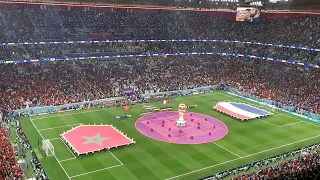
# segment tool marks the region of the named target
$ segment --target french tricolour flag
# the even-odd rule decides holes
[[[241,120],[245,120],[257,118],[267,116],[271,114],[271,113],[268,112],[251,106],[243,103],[225,102],[219,102],[215,107],[215,109],[219,111],[224,113]]]
[[[164,104],[168,104],[170,102],[167,100],[163,100],[162,104],[163,103]]]

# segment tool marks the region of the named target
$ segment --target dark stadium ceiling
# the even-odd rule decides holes
[[[282,10],[289,9],[309,10],[320,11],[320,0],[56,0],[58,1],[71,2],[94,3],[116,4],[127,5],[135,5],[158,6],[178,7],[182,8],[186,7],[201,8],[209,8],[213,9],[222,8],[226,8],[233,9],[238,6],[249,6],[254,4],[262,6],[262,8],[267,10],[270,9],[280,9]],[[51,3],[54,1],[46,1]],[[45,1],[47,0],[42,0]]]

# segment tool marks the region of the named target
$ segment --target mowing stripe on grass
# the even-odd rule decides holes
[[[56,160],[66,175],[69,180],[71,180],[70,176],[69,176],[64,168],[59,161],[54,153],[53,154],[53,155]],[[38,129],[35,125],[32,119],[31,118],[30,116],[30,120],[36,130],[42,139],[42,140],[46,140],[44,138]]]
[[[172,177],[166,179],[164,180],[169,180],[185,176],[191,174],[201,171],[218,166],[232,162],[249,157],[260,154],[266,152],[270,151],[284,147],[288,146],[302,142],[319,137],[320,137],[320,135],[316,135],[318,136],[315,136],[308,138],[297,141],[283,145],[273,148],[265,150],[255,153],[251,154],[241,157],[231,160],[220,163],[210,166],[196,170],[186,173]]]

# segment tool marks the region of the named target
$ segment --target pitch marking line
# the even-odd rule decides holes
[[[319,137],[320,137],[320,135],[319,135],[304,139],[298,141],[283,145],[273,148],[265,150],[255,153],[244,156],[234,159],[217,164],[206,167],[196,170],[186,173],[172,177],[166,179],[164,180],[169,180],[185,176],[191,174],[201,171],[211,168],[215,167],[232,162],[249,157],[260,154],[277,149],[288,146],[302,142]]]
[[[77,177],[85,175],[90,174],[97,172],[103,171],[109,169],[110,169],[118,167],[123,166],[123,164],[110,150],[109,152],[120,164],[104,168],[88,172],[76,175],[70,177],[71,179]],[[65,161],[69,160],[73,160],[71,159],[66,159]]]
[[[112,152],[108,151],[120,164],[104,168],[92,171],[91,171],[84,173],[72,176],[70,176],[71,179],[74,178],[85,175],[90,174],[97,172],[103,171],[109,169],[110,169],[118,167],[123,166],[123,164]],[[76,157],[74,158],[65,159],[58,162],[63,162],[72,160],[76,159]]]
[[[303,123],[301,122],[295,122],[293,123],[292,123],[280,126],[278,127],[283,127],[290,126],[296,124]]]
[[[53,152],[53,155],[56,160],[66,175],[69,180],[71,180],[70,176],[68,174],[57,158],[55,154]],[[39,130],[35,125],[32,119],[31,120],[31,116],[30,115],[30,120],[36,130],[42,139],[43,140],[45,140],[43,136]]]
[[[73,160],[77,158],[75,157],[73,158],[72,158],[61,160],[58,162],[63,162]]]
[[[124,164],[112,153],[109,149],[110,154],[122,165]]]
[[[60,140],[60,138],[54,138],[50,139],[46,139],[50,141],[55,140]]]
[[[281,127],[279,126],[264,120],[260,119],[260,121],[264,122],[271,125],[277,127]]]
[[[69,176],[65,169],[64,168],[61,163],[62,162],[68,161],[76,159],[76,157],[72,152],[70,149],[64,142],[61,138],[53,138],[48,140],[61,140],[74,157],[72,158],[61,160],[59,161],[55,154],[53,154],[53,155],[60,166],[68,178],[70,180],[73,178],[89,174],[105,170],[118,167],[123,166],[123,164],[110,150],[109,152],[120,164],[108,167],[101,169],[96,170],[84,173],[72,176]],[[44,140],[44,138],[42,134],[41,134],[39,130],[35,125],[33,121],[30,116],[30,120],[33,125],[43,140]],[[82,123],[77,123],[80,124]],[[56,128],[58,128],[57,126]]]
[[[239,158],[240,158],[242,157],[233,152],[229,150],[218,144],[214,142],[211,142],[214,144],[223,149],[236,156]]]
[[[63,141],[64,140],[60,138],[60,139],[70,152],[73,156],[75,158],[77,157],[73,154],[75,153],[71,151],[73,150],[70,149],[70,147],[68,147],[68,145]]]
[[[297,122],[291,123],[279,126],[264,120],[259,120],[261,121],[276,127],[279,128],[289,126],[296,124],[303,123],[299,121]]]
[[[63,143],[67,148],[73,156],[74,157],[69,159],[75,159],[76,157],[74,154],[64,141],[60,138],[54,138],[50,139],[47,139],[52,141],[53,140],[61,140]],[[60,162],[62,162],[61,160]],[[63,161],[64,161],[64,160],[63,159]]]
[[[41,116],[37,118],[33,118],[33,121],[38,120],[50,118],[61,117],[73,115],[87,113],[95,112],[100,111],[104,111],[108,109],[112,109],[117,108],[119,107],[112,107],[103,109],[87,110],[81,110],[83,111],[79,110],[80,111],[82,112],[71,113],[65,114],[63,114],[50,116],[46,116],[42,117]]]
[[[118,164],[120,165],[116,165],[114,166],[108,167],[101,169],[96,170],[84,173],[76,175],[70,177],[71,179],[74,178],[85,175],[97,172],[102,171],[109,169],[110,169],[118,167],[123,166],[123,164]]]
[[[77,124],[72,124],[63,126],[59,126],[51,128],[39,129],[39,131],[44,131],[48,130],[57,129],[65,127],[74,126],[82,124],[80,123],[75,123]]]
[[[285,116],[296,120],[300,122],[306,123],[312,125],[316,127],[320,127],[319,125],[309,122],[308,121],[299,119],[285,114],[280,114],[283,116]]]

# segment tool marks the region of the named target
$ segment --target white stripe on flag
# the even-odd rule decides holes
[[[245,116],[252,118],[260,117],[261,115],[250,112],[244,110],[234,106],[228,102],[224,102],[220,103],[221,106],[235,113]]]

